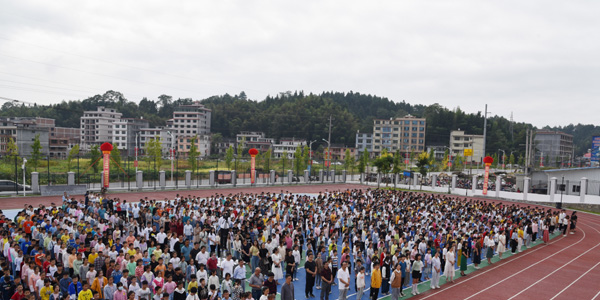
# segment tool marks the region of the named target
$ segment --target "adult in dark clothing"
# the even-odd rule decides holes
[[[285,259],[286,263],[286,274],[288,275],[292,275],[292,277],[296,266],[294,256],[293,258],[292,251],[288,249],[286,255]]]
[[[322,283],[320,296],[320,300],[329,300],[329,293],[331,289],[331,285],[333,281],[333,275],[329,266],[331,262],[330,258],[324,263],[324,267],[320,275],[322,280]]]
[[[295,300],[295,297],[294,286],[292,282],[292,275],[293,274],[289,273],[286,276],[286,280],[282,287],[281,292],[281,300]]]
[[[315,277],[317,269],[316,268],[316,264],[314,260],[314,256],[312,252],[308,254],[307,259],[304,266],[306,271],[306,279],[305,294],[306,298],[315,297],[313,294],[313,287],[315,283]]]
[[[277,281],[274,280],[274,273],[270,272],[268,274],[268,279],[264,282],[263,286],[269,289],[269,294],[276,295],[277,293]]]

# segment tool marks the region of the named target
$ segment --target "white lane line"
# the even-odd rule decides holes
[[[560,270],[569,264],[576,260],[593,249],[599,246],[600,246],[599,242],[597,245],[584,252],[563,265],[532,284],[522,290],[521,291],[510,298],[508,300],[512,299],[519,295],[533,286],[547,278],[556,272]]]
[[[599,295],[600,297],[600,290],[599,292],[590,300],[595,300]]]
[[[592,267],[587,271],[584,273],[574,281],[558,293],[552,298],[549,300],[552,300],[559,296],[562,293],[570,287],[576,282],[579,280],[588,273],[593,270],[596,266],[600,265],[600,262],[597,263],[597,264]]]
[[[540,247],[527,252],[524,254],[513,259],[509,259],[517,255],[514,254],[502,261],[497,263],[496,266],[492,267],[487,270],[477,274],[464,280],[463,280],[451,285],[444,284],[445,288],[443,288],[436,292],[428,295],[420,299],[426,299],[436,295],[452,288],[469,281],[482,275],[495,269],[503,266],[516,260],[526,256],[530,254],[545,248],[547,247],[541,247],[540,243]],[[564,238],[558,237],[551,242],[544,246],[551,245],[560,241]]]
[[[518,293],[508,299],[512,299],[525,291],[553,274],[566,266],[579,258],[593,249],[599,246],[600,246],[599,242],[597,245],[589,249],[583,253],[573,259],[567,263],[556,269],[552,272],[548,274],[544,277],[540,279],[526,288],[522,290]],[[579,278],[571,283],[571,284],[561,291],[561,293],[570,286],[582,277],[579,277]],[[600,231],[588,225],[585,226],[588,226],[594,230],[598,233],[600,233]],[[586,272],[587,273],[592,270],[591,269]],[[556,298],[557,294],[552,299]]]
[[[583,235],[581,239],[577,242],[567,247],[566,247],[559,251],[543,259],[536,262],[536,263],[532,264],[525,268],[491,285],[466,298],[464,299],[466,300],[472,298],[477,295],[483,292],[488,290],[493,287],[529,269],[543,262],[564,251],[578,244],[584,240],[586,235],[585,231],[582,228]]]

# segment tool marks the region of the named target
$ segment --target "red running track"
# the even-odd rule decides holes
[[[583,299],[600,299],[600,215],[580,213],[577,233],[573,235],[569,234],[565,237],[560,236],[550,241],[549,245],[541,245],[512,256],[483,269],[471,273],[466,277],[459,278],[453,283],[444,284],[440,290],[431,290],[410,299]],[[171,198],[178,194],[185,196],[190,195],[204,197],[216,194],[228,195],[242,192],[246,193],[275,192],[310,193],[357,188],[365,190],[367,186],[346,184],[335,184],[333,185],[288,186],[192,190],[139,192],[112,194],[110,195],[135,202],[144,197],[161,200],[165,198]],[[17,197],[0,199],[0,209],[22,208],[26,204],[37,206],[41,204],[48,205],[52,202],[59,203],[62,197],[54,196],[50,197]],[[513,203],[508,201],[481,199],[487,201]],[[529,204],[523,204],[523,206],[536,206]]]

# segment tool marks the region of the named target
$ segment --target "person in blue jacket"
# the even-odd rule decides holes
[[[71,300],[75,300],[77,299],[80,292],[82,291],[83,287],[81,283],[80,281],[79,283],[79,277],[74,275],[72,283],[69,285],[68,292]]]

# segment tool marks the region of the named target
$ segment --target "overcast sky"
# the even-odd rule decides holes
[[[0,96],[44,104],[55,103],[65,99],[83,99],[110,89],[120,91],[130,100],[138,102],[143,96],[153,100],[163,93],[178,98],[204,99],[208,96],[245,91],[249,98],[257,100],[288,90],[358,92],[416,104],[438,103],[449,108],[459,107],[468,112],[483,111],[485,103],[493,114],[509,118],[512,111],[515,121],[532,123],[537,126],[580,123],[600,125],[598,118],[600,87],[599,1],[305,1],[94,1],[0,0]]]

